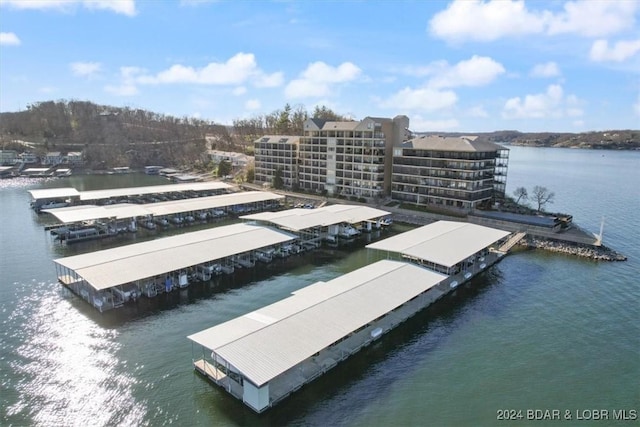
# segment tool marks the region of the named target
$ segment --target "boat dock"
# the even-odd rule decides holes
[[[283,258],[320,247],[323,229],[318,223],[338,224],[345,220],[345,213],[349,211],[349,218],[368,220],[388,213],[361,206],[344,205],[334,209],[320,208],[315,220],[304,222],[302,228],[284,230],[268,225],[245,223],[223,226],[85,254],[55,260],[58,281],[101,311],[116,308],[141,296],[152,298],[157,294],[188,286],[191,281],[207,281],[218,274],[233,274],[236,268],[253,268],[257,262],[268,263],[275,258]],[[277,212],[264,212],[266,214],[296,217],[303,211],[307,215],[314,209],[292,210]],[[226,198],[239,197],[247,193],[238,193],[233,195],[217,196]],[[87,208],[74,211],[74,215],[82,215]],[[195,199],[206,204],[206,198]],[[140,209],[144,205],[133,205]],[[258,193],[267,196],[264,192],[249,192]],[[274,195],[281,199],[285,196]]]
[[[107,189],[103,190],[79,191],[71,187],[28,190],[32,197],[31,207],[38,211],[45,209],[74,205],[94,203],[99,204],[106,204],[126,202],[147,203],[156,201],[173,200],[219,194],[229,191],[233,187],[226,183],[215,181],[209,182],[175,184]]]
[[[126,232],[136,232],[139,226],[150,230],[172,226],[184,226],[247,212],[282,208],[285,197],[274,193],[258,191],[250,191],[220,195],[142,204],[124,203],[105,205],[81,205],[51,209],[43,209],[42,212],[55,216],[62,224],[47,227],[58,240],[68,243],[95,238],[107,237]]]
[[[347,240],[353,239],[362,233],[381,229],[386,219],[390,216],[390,212],[361,205],[349,205],[337,204],[311,209],[298,208],[275,212],[265,212],[241,216],[240,218],[248,221],[272,225],[280,229],[297,233],[305,241],[320,244],[324,241],[330,244],[337,244],[339,238]]]
[[[371,244],[366,248],[382,250],[401,258],[379,261],[327,282],[318,282],[295,292],[290,297],[242,316],[188,336],[193,344],[193,365],[197,371],[258,413],[265,411],[389,331],[402,322],[500,260],[505,254],[494,249],[511,233],[474,224],[441,221]]]
[[[153,297],[161,293],[188,286],[190,279],[209,280],[213,274],[233,273],[234,258],[250,254],[258,249],[276,246],[296,239],[295,235],[265,227],[242,224],[226,226],[203,230],[105,250],[78,255],[54,260],[58,279],[61,283],[100,311],[116,308],[131,300],[135,300],[140,296]]]

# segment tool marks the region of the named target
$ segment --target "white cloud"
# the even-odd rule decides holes
[[[541,14],[531,12],[527,10],[524,1],[516,1],[506,0],[485,2],[478,0],[457,0],[449,4],[446,10],[436,13],[429,23],[430,33],[436,37],[455,42],[468,40],[483,41],[492,41],[510,35],[520,35],[541,33],[544,29],[545,17]],[[480,28],[477,23],[482,23]]]
[[[170,84],[185,83],[211,85],[239,85],[250,82],[259,87],[269,87],[282,84],[283,79],[281,73],[276,73],[269,75],[265,74],[257,65],[254,54],[238,53],[223,63],[212,62],[201,68],[196,68],[179,64],[174,65],[169,68],[154,75],[142,75],[137,77],[137,82],[143,84]]]
[[[413,89],[406,87],[395,94],[386,100],[379,102],[381,107],[399,110],[434,111],[446,109],[455,105],[457,101],[457,96],[453,91],[447,90],[443,91],[432,88],[425,88]]]
[[[261,108],[261,104],[259,100],[255,99],[251,99],[245,102],[245,109],[250,110],[257,110]]]
[[[559,85],[550,85],[544,93],[526,95],[523,99],[519,97],[515,97],[507,100],[504,106],[502,116],[507,119],[518,118],[548,118],[579,117],[583,115],[583,111],[581,107],[582,102],[574,95],[564,96],[563,88]]]
[[[474,117],[485,118],[489,117],[489,113],[481,106],[477,106],[469,109],[467,113],[469,116]]]
[[[458,62],[456,65],[450,67],[447,63],[437,74],[429,80],[428,86],[438,88],[466,86],[482,86],[491,82],[499,75],[505,72],[504,67],[499,63],[488,57],[482,57],[475,55],[472,58]]]
[[[45,0],[1,0],[0,5],[11,7],[17,9],[24,9],[43,10],[52,9],[67,12],[74,10],[78,5],[88,9],[108,10],[119,14],[123,14],[129,16],[136,16],[135,0]]]
[[[555,35],[560,34],[573,34],[586,37],[600,37],[617,33],[635,27],[635,13],[640,3],[633,1],[592,0],[586,1],[570,1],[565,3],[562,11],[558,12],[547,10],[536,11],[527,9],[524,0],[455,0],[444,10],[436,14],[429,23],[429,31],[433,36],[453,42],[470,41],[488,42],[507,37],[535,34]],[[477,27],[480,21],[483,28]]]
[[[0,45],[20,45],[21,43],[20,39],[19,39],[15,33],[11,32],[0,32]]]
[[[277,87],[281,86],[284,82],[284,74],[281,72],[276,72],[269,75],[260,73],[262,74],[257,75],[254,84],[256,87],[265,88],[273,87]]]
[[[121,83],[118,85],[108,85],[104,87],[105,91],[118,96],[132,96],[138,94],[139,92],[135,82],[137,77],[145,72],[145,70],[138,67],[128,66],[126,67],[120,67],[120,73]]]
[[[574,34],[589,37],[600,37],[617,33],[626,29],[634,28],[635,19],[634,15],[639,3],[633,1],[589,0],[587,1],[570,1],[565,3],[563,12],[554,15],[548,13],[547,33],[551,35],[558,34]]]
[[[242,86],[235,87],[232,92],[234,94],[232,95],[239,96],[245,94],[247,91],[246,87]]]
[[[616,62],[621,62],[636,55],[640,50],[640,39],[634,40],[623,40],[616,42],[614,46],[609,46],[608,41],[603,39],[599,39],[594,42],[590,51],[590,58],[592,61],[599,62],[611,61]]]
[[[291,81],[285,88],[285,97],[290,98],[321,97],[330,96],[333,85],[347,83],[356,79],[361,76],[361,69],[352,63],[348,62],[343,63],[337,67],[333,67],[323,62],[319,61],[309,65],[301,74],[297,79]]]
[[[555,77],[561,75],[559,68],[555,62],[546,62],[548,63],[543,63],[535,65],[531,71],[529,75],[533,77],[544,78]]]
[[[94,76],[99,72],[101,68],[101,64],[97,62],[75,62],[70,64],[70,67],[74,75],[85,77],[90,77]]]

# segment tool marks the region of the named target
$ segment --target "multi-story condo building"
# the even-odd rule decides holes
[[[449,137],[434,136],[420,136],[393,148],[393,167],[391,197],[394,199],[426,206],[431,205],[468,210],[490,205],[494,201],[503,198],[505,194],[508,157],[508,149],[491,142],[478,140],[476,136]]]
[[[339,196],[371,198],[389,194],[391,182],[392,148],[406,140],[408,136],[409,118],[401,115],[392,119],[386,118],[367,117],[360,121],[336,122],[317,119],[308,119],[304,124],[304,136],[300,138],[300,142],[298,154],[299,162],[298,184],[301,189],[323,193],[332,196]]]
[[[277,170],[281,169],[281,174],[283,181],[284,187],[288,189],[294,189],[297,185],[297,174],[299,136],[293,136],[277,135],[275,136],[264,136],[255,141],[255,175],[254,182],[260,184],[272,184],[276,175]]]

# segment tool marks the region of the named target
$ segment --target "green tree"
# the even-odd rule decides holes
[[[544,210],[544,206],[548,203],[554,203],[555,193],[549,191],[546,187],[542,186],[534,186],[532,193],[532,198],[537,205],[537,211],[540,212]]]
[[[246,176],[246,181],[250,183],[253,183],[255,179],[255,169],[254,167],[250,167],[247,169]]]
[[[276,189],[280,189],[284,188],[283,171],[282,167],[278,167],[275,172],[273,180],[273,187]]]
[[[232,170],[232,166],[230,162],[226,160],[222,160],[218,165],[217,173],[219,177],[222,177],[230,174]]]

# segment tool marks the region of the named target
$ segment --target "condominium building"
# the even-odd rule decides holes
[[[304,136],[300,138],[298,154],[299,164],[298,182],[299,188],[333,196],[359,197],[366,198],[377,197],[389,194],[391,182],[392,148],[408,138],[409,117],[401,115],[392,119],[386,118],[367,117],[360,121],[335,122],[309,118],[304,124]]]
[[[503,198],[505,194],[508,159],[508,149],[492,142],[479,140],[474,136],[449,137],[435,136],[419,136],[393,148],[393,166],[391,196],[394,199],[419,205],[455,208],[469,211],[476,208],[489,205],[494,201]]]
[[[275,136],[264,136],[255,141],[254,145],[255,149],[255,175],[254,182],[260,184],[272,184],[279,168],[280,169],[284,187],[288,189],[294,189],[297,185],[297,172],[299,136],[292,136],[279,135]]]

